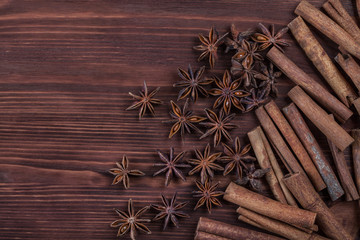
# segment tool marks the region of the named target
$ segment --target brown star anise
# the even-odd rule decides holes
[[[214,153],[210,155],[210,146],[208,143],[203,154],[197,149],[195,149],[195,152],[197,159],[192,159],[186,160],[191,164],[196,166],[187,174],[192,175],[200,171],[201,181],[203,183],[205,182],[208,177],[213,178],[214,174],[213,170],[217,170],[221,171],[225,169],[224,168],[214,162],[221,156],[221,153]]]
[[[191,98],[195,103],[198,97],[199,93],[199,92],[204,96],[208,96],[208,94],[206,90],[205,90],[203,86],[207,85],[213,82],[213,78],[203,78],[202,76],[204,72],[205,68],[205,66],[202,67],[194,73],[193,73],[190,63],[188,67],[188,72],[180,68],[178,70],[178,74],[181,78],[183,80],[176,83],[172,85],[175,87],[184,87],[179,92],[178,96],[178,100],[182,99],[190,95]]]
[[[256,89],[254,88],[250,90],[251,95],[246,97],[242,99],[242,103],[246,104],[245,105],[245,112],[248,112],[259,106],[267,101],[266,89],[262,89],[258,88]]]
[[[225,168],[223,175],[225,176],[235,169],[237,177],[242,177],[242,167],[247,168],[246,164],[254,162],[257,158],[250,156],[247,155],[251,149],[251,145],[249,144],[245,146],[245,147],[241,149],[241,146],[240,141],[238,137],[236,137],[234,143],[234,151],[232,148],[227,145],[223,143],[224,151],[226,155],[221,157],[221,160],[227,161],[228,162]]]
[[[274,72],[274,68],[272,63],[270,62],[268,68],[265,64],[261,63],[260,64],[261,69],[262,73],[258,73],[254,75],[255,78],[260,80],[263,81],[259,84],[259,88],[264,88],[266,92],[265,95],[269,95],[269,94],[275,97],[277,97],[278,93],[278,90],[276,86],[277,80],[281,75],[282,74],[280,71]]]
[[[209,63],[211,68],[214,68],[215,62],[217,58],[217,51],[219,46],[224,42],[224,38],[226,37],[228,33],[224,34],[220,38],[218,33],[214,27],[212,27],[209,32],[209,37],[206,37],[201,34],[199,34],[199,40],[200,40],[202,44],[197,46],[195,46],[192,48],[199,51],[203,51],[199,57],[198,60],[199,61],[207,57],[209,58]]]
[[[152,175],[155,176],[166,171],[166,175],[165,186],[168,186],[169,183],[174,174],[178,177],[184,181],[187,179],[185,177],[181,170],[177,168],[192,167],[189,165],[180,163],[186,152],[184,151],[180,153],[174,158],[174,148],[171,147],[170,150],[169,157],[165,155],[165,154],[158,150],[157,151],[158,154],[163,163],[157,163],[153,165],[156,166],[164,167]]]
[[[237,61],[239,60],[233,59],[231,60],[232,66],[230,70],[231,74],[235,76],[240,76],[240,77],[244,82],[244,84],[243,84],[245,88],[249,88],[251,85],[256,88],[257,86],[256,79],[255,81],[254,75],[258,73],[257,71],[253,70],[254,66],[253,62]]]
[[[199,138],[202,139],[210,135],[214,134],[214,147],[218,145],[224,135],[226,139],[227,139],[231,141],[232,139],[228,131],[237,127],[235,124],[230,123],[231,120],[235,117],[234,113],[227,116],[225,116],[224,111],[220,110],[219,118],[216,113],[208,109],[205,109],[206,114],[208,118],[209,122],[204,123],[200,123],[200,124],[206,126],[204,127],[210,128]]]
[[[109,170],[109,174],[110,173],[116,176],[115,177],[112,183],[114,185],[119,183],[123,181],[123,184],[126,190],[127,189],[130,187],[129,179],[129,175],[138,176],[143,176],[146,174],[139,170],[128,170],[129,161],[128,160],[127,156],[124,155],[121,163],[117,162],[116,164],[118,168],[113,168]]]
[[[216,108],[223,104],[223,108],[227,116],[230,112],[232,104],[233,105],[240,110],[243,111],[244,109],[239,98],[241,98],[250,95],[247,93],[239,89],[241,82],[239,79],[234,81],[231,80],[231,77],[228,70],[225,70],[224,74],[223,75],[222,82],[219,78],[215,77],[215,82],[218,88],[210,89],[209,93],[214,96],[219,96],[215,102],[212,108]]]
[[[241,32],[238,30],[236,28],[234,24],[231,25],[231,31],[230,29],[232,39],[228,37],[225,40],[226,48],[225,52],[227,52],[230,50],[235,50],[242,46],[241,45],[242,40],[248,40],[251,35],[253,35],[254,31],[251,29],[249,29],[243,32]]]
[[[112,222],[110,226],[113,227],[119,227],[118,233],[117,236],[121,236],[128,232],[130,229],[130,236],[132,240],[135,240],[136,229],[137,229],[151,235],[151,231],[142,223],[145,222],[149,222],[152,220],[148,219],[142,219],[139,217],[151,207],[147,206],[136,212],[136,214],[135,215],[132,199],[129,199],[128,204],[128,213],[126,213],[115,208],[115,212],[122,218]]]
[[[270,171],[270,168],[262,169],[256,169],[254,165],[253,164],[249,166],[251,167],[245,168],[244,167],[244,171],[246,176],[237,180],[236,183],[240,185],[245,185],[249,183],[250,185],[254,190],[259,191],[261,190],[261,183],[260,179],[268,172]]]
[[[177,194],[176,192],[169,203],[168,199],[162,194],[161,193],[162,205],[153,204],[152,207],[160,212],[154,217],[153,221],[156,221],[165,218],[163,229],[164,231],[168,225],[170,219],[172,223],[178,228],[179,226],[177,217],[183,217],[189,218],[190,216],[182,211],[179,210],[189,203],[187,202],[183,202],[176,204],[176,200]]]
[[[273,23],[271,26],[269,31],[262,23],[259,23],[260,28],[262,32],[263,33],[255,33],[252,37],[252,39],[256,42],[260,44],[259,49],[259,51],[264,50],[273,45],[274,46],[283,52],[284,52],[281,46],[290,46],[289,40],[281,39],[284,34],[288,31],[288,27],[282,28],[276,35],[275,32],[275,28]]]
[[[156,94],[159,91],[160,87],[157,88],[150,93],[148,93],[148,90],[146,82],[144,80],[144,85],[142,91],[139,92],[140,96],[134,94],[130,92],[129,93],[134,99],[139,100],[133,104],[126,109],[127,110],[132,110],[138,108],[140,108],[139,115],[139,119],[141,119],[144,115],[147,109],[148,109],[154,117],[155,114],[153,104],[161,104],[162,102],[161,100],[153,98]]]
[[[182,111],[181,109],[177,104],[172,101],[170,101],[172,108],[172,112],[170,112],[170,116],[174,119],[170,120],[164,122],[170,122],[174,123],[170,131],[169,138],[173,137],[180,129],[180,135],[183,137],[185,130],[189,133],[191,133],[191,129],[195,130],[201,134],[203,134],[203,132],[197,128],[194,124],[194,123],[198,123],[203,121],[207,119],[206,118],[198,116],[193,115],[191,111],[187,111],[188,103],[188,99],[187,99],[184,105]]]
[[[251,43],[246,40],[242,40],[241,47],[240,46],[237,50],[237,53],[232,57],[237,60],[244,61],[246,65],[247,64],[254,62],[254,60],[258,60],[260,61],[264,60],[261,54],[259,53],[258,52],[258,45],[255,43]]]
[[[225,193],[221,191],[216,191],[217,188],[219,183],[212,185],[209,180],[207,178],[204,184],[198,181],[196,181],[197,188],[200,190],[192,192],[194,193],[193,197],[200,197],[194,209],[195,210],[201,206],[205,204],[207,208],[209,213],[211,213],[212,205],[221,206],[222,206],[221,202],[215,197],[221,196]]]

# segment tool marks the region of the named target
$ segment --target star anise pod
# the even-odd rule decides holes
[[[130,186],[129,179],[129,175],[138,176],[143,176],[146,174],[139,170],[129,170],[128,167],[129,163],[128,159],[126,155],[124,155],[121,163],[117,162],[116,164],[118,168],[113,168],[109,170],[109,174],[110,173],[116,176],[115,177],[112,183],[113,185],[123,182],[125,189],[128,189]]]
[[[128,204],[128,213],[126,213],[120,210],[116,209],[115,208],[115,212],[122,218],[112,222],[110,226],[113,227],[119,227],[118,233],[117,236],[121,236],[128,232],[130,229],[130,236],[132,240],[135,240],[136,229],[151,235],[151,231],[142,223],[145,222],[149,222],[152,220],[148,219],[143,219],[139,217],[151,207],[147,206],[136,212],[136,214],[135,215],[132,199],[129,199]]]
[[[213,178],[214,176],[214,170],[218,170],[220,171],[224,170],[224,168],[214,162],[221,156],[221,152],[217,153],[210,154],[210,144],[207,144],[203,154],[197,149],[195,149],[195,152],[197,159],[194,159],[186,160],[191,164],[196,166],[187,174],[192,175],[200,171],[201,181],[203,183],[205,182],[207,178]]]
[[[256,169],[254,165],[252,164],[250,167],[246,168],[244,168],[245,176],[246,177],[240,178],[235,182],[240,185],[245,185],[249,183],[252,188],[257,191],[260,191],[261,189],[261,183],[260,179],[268,172],[270,171],[270,168],[262,169]]]
[[[244,83],[243,84],[245,88],[250,88],[248,87],[252,86],[256,88],[257,86],[256,79],[255,81],[254,75],[258,73],[257,71],[253,70],[254,66],[253,62],[251,62],[239,61],[235,59],[232,59],[231,62],[232,62],[232,66],[230,70],[231,74],[235,76],[240,76]]]
[[[242,177],[242,167],[247,168],[246,164],[254,162],[257,158],[248,155],[248,154],[251,149],[251,145],[249,144],[244,147],[241,150],[241,145],[240,141],[238,137],[236,137],[234,143],[234,150],[230,147],[227,145],[223,143],[224,150],[225,156],[221,156],[221,160],[228,162],[225,168],[223,175],[225,176],[235,169],[237,177]]]
[[[231,31],[230,31],[232,39],[228,37],[225,40],[226,48],[225,52],[227,52],[230,50],[235,50],[242,46],[241,45],[242,40],[248,40],[250,37],[255,32],[251,29],[249,29],[243,32],[241,32],[238,30],[236,28],[234,24],[232,24],[231,27]]]
[[[163,153],[159,150],[157,150],[157,152],[160,158],[163,163],[157,163],[153,165],[156,166],[164,167],[152,175],[155,176],[166,171],[166,175],[165,186],[168,186],[169,183],[174,174],[178,177],[184,181],[187,179],[185,177],[181,170],[177,168],[191,167],[190,165],[186,164],[180,163],[186,152],[184,151],[180,153],[174,158],[174,148],[171,147],[170,150],[169,157]]]
[[[214,27],[212,27],[209,32],[209,37],[206,37],[201,34],[200,33],[198,37],[202,44],[197,46],[195,46],[192,48],[199,51],[203,51],[199,57],[198,60],[199,61],[207,57],[209,58],[209,63],[211,68],[214,68],[215,62],[217,58],[217,51],[219,46],[224,42],[224,38],[226,37],[228,33],[225,34],[219,37],[218,33]]]
[[[260,61],[264,60],[261,54],[259,53],[258,52],[258,45],[255,43],[250,43],[250,42],[246,40],[242,40],[241,46],[237,49],[237,53],[232,57],[237,60],[244,61],[246,65],[247,64],[254,62],[254,60],[258,60]]]
[[[204,78],[203,75],[205,68],[205,66],[202,67],[194,73],[192,70],[191,65],[189,64],[187,73],[184,69],[179,68],[178,70],[178,74],[182,80],[174,84],[173,83],[173,87],[184,87],[179,92],[178,96],[178,100],[182,99],[188,96],[190,96],[193,101],[196,102],[197,98],[198,98],[199,92],[204,96],[208,96],[208,94],[206,90],[205,90],[203,86],[207,85],[213,82],[213,78]]]
[[[196,181],[197,188],[200,190],[192,192],[194,193],[193,197],[200,197],[194,209],[195,210],[201,206],[205,204],[207,208],[209,213],[211,213],[212,205],[221,206],[222,206],[221,202],[215,197],[221,196],[225,193],[221,191],[216,191],[217,188],[219,183],[212,185],[208,178],[205,182],[206,183],[202,183],[198,181]]]
[[[244,109],[239,98],[241,98],[250,95],[244,91],[240,90],[239,87],[241,85],[241,81],[239,80],[232,81],[228,70],[225,70],[224,74],[223,75],[222,81],[218,78],[215,75],[215,82],[217,86],[217,88],[212,89],[208,92],[214,96],[219,96],[215,102],[213,106],[213,108],[217,108],[218,107],[222,104],[224,110],[227,115],[230,113],[231,107],[233,105],[240,110],[243,111]]]
[[[209,121],[209,122],[204,123],[200,123],[200,124],[206,126],[204,127],[210,128],[199,138],[201,139],[213,134],[214,134],[214,147],[218,145],[220,142],[223,136],[227,139],[231,141],[232,139],[228,131],[237,127],[235,124],[230,123],[231,120],[235,117],[235,113],[225,116],[224,111],[220,109],[220,113],[219,116],[214,112],[208,109],[205,109],[206,114]]]
[[[242,99],[242,103],[244,103],[245,107],[245,112],[248,112],[259,106],[267,101],[266,89],[262,89],[258,88],[256,89],[254,88],[250,90],[251,95],[246,97]]]
[[[189,203],[187,202],[183,202],[176,204],[176,200],[177,194],[176,192],[169,203],[168,199],[162,194],[161,193],[162,205],[153,204],[152,207],[160,212],[154,217],[153,221],[156,221],[165,218],[163,229],[164,231],[168,225],[170,219],[172,223],[178,228],[179,226],[177,217],[183,217],[189,218],[190,216],[182,211],[179,210]]]
[[[259,23],[260,28],[262,32],[263,33],[255,33],[252,37],[252,39],[256,42],[260,44],[259,49],[259,51],[264,50],[273,45],[274,46],[283,52],[284,52],[281,46],[290,46],[290,44],[288,40],[282,39],[282,36],[288,31],[288,27],[282,28],[279,32],[275,34],[275,28],[273,23],[271,26],[269,31],[263,24]]]
[[[156,88],[156,89],[149,93],[148,94],[148,90],[146,82],[144,80],[144,85],[142,91],[139,92],[141,96],[129,92],[130,97],[131,96],[138,101],[133,104],[126,109],[127,110],[131,110],[135,109],[140,108],[139,115],[139,119],[141,119],[144,115],[147,109],[148,109],[154,117],[155,114],[153,104],[161,104],[162,102],[161,100],[153,98],[156,94],[159,91],[160,87]]]
[[[204,133],[193,124],[206,120],[206,118],[198,116],[193,115],[191,111],[187,111],[188,103],[188,99],[187,99],[184,105],[182,111],[181,109],[177,104],[172,101],[170,101],[172,108],[172,112],[170,112],[170,116],[172,117],[172,120],[165,121],[174,123],[170,131],[169,138],[173,137],[180,129],[180,135],[183,136],[185,132],[185,130],[189,133],[191,133],[191,129],[192,129],[202,134]]]
[[[272,63],[270,62],[269,66],[268,67],[264,64],[260,62],[260,66],[262,73],[258,73],[254,75],[255,78],[260,80],[263,81],[259,84],[259,88],[264,88],[266,92],[265,95],[269,95],[269,94],[275,97],[277,97],[278,93],[278,90],[276,86],[277,80],[281,75],[281,71],[276,71],[275,73],[273,68],[274,68]]]

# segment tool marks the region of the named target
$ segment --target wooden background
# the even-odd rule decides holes
[[[169,101],[176,98],[178,89],[173,89],[172,84],[178,80],[177,67],[186,68],[190,62],[196,68],[203,64],[196,61],[198,54],[192,50],[192,46],[198,44],[197,33],[206,33],[211,26],[216,26],[220,33],[228,31],[231,23],[235,23],[241,30],[255,27],[259,21],[267,25],[274,23],[278,29],[295,17],[293,11],[299,1],[288,0],[206,1],[136,1],[46,0],[20,1],[0,0],[0,199],[0,239],[115,239],[117,230],[109,227],[110,222],[118,218],[112,208],[126,209],[128,198],[134,199],[136,209],[152,203],[159,203],[161,191],[169,197],[177,190],[180,201],[191,201],[184,210],[191,215],[191,219],[180,219],[181,228],[177,229],[172,226],[162,233],[162,222],[155,222],[148,225],[154,234],[148,236],[139,235],[138,239],[192,239],[198,218],[204,216],[247,227],[236,220],[235,206],[223,201],[224,207],[214,209],[211,215],[203,208],[192,212],[197,200],[191,198],[196,177],[188,177],[186,182],[173,181],[168,188],[164,187],[164,176],[151,177],[157,169],[152,166],[158,159],[156,148],[167,152],[170,146],[175,146],[175,153],[188,149],[187,159],[192,156],[194,148],[204,148],[211,139],[198,140],[198,134],[187,136],[183,144],[178,136],[168,141],[167,136],[171,126],[161,122],[169,118]],[[140,122],[137,117],[137,112],[123,110],[133,102],[127,92],[140,90],[145,79],[150,88],[162,87],[158,95],[166,104],[156,107],[157,116],[153,118],[148,115]],[[125,191],[122,185],[111,186],[112,176],[106,172],[126,154],[130,160],[130,168],[140,169],[148,175],[141,178],[131,178],[131,188]],[[235,121],[239,128],[231,133],[233,137],[239,136],[244,144],[248,142],[245,134],[259,124],[252,113],[237,114]],[[292,47],[286,48],[286,54],[307,72],[320,81],[317,72],[294,41]],[[283,77],[278,85],[281,95],[276,101],[281,108],[290,102],[285,93],[294,85]],[[231,55],[220,53],[221,61],[214,70],[206,72],[221,75],[224,70],[229,67]],[[330,55],[335,56],[337,46],[320,34],[316,33]],[[200,100],[193,108],[196,113],[204,115],[202,108],[212,106],[214,98]],[[311,126],[325,152],[329,157],[329,151],[323,135]],[[359,117],[355,116],[343,126],[348,130],[359,125]],[[218,174],[217,178],[223,191],[230,180]],[[354,1],[344,0],[345,7],[354,14]],[[157,213],[151,210],[144,215],[150,219]],[[310,1],[320,8],[323,0]],[[350,159],[348,150],[345,156]]]

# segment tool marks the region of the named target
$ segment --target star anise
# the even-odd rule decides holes
[[[258,73],[257,71],[253,70],[254,66],[253,62],[237,61],[239,60],[233,59],[230,61],[232,62],[232,66],[230,70],[231,74],[235,76],[240,76],[240,77],[244,82],[244,84],[243,84],[245,88],[249,88],[251,85],[256,88],[257,86],[256,79],[255,81],[254,75]]]
[[[250,95],[244,91],[240,90],[239,87],[242,81],[238,80],[232,81],[228,70],[225,70],[224,74],[223,75],[222,82],[219,78],[215,77],[215,82],[218,88],[210,89],[209,93],[214,96],[219,96],[215,102],[212,108],[216,108],[223,104],[223,108],[227,116],[230,112],[232,104],[233,105],[240,110],[243,111],[244,109],[239,98],[241,98]]]
[[[246,176],[237,180],[236,183],[240,185],[245,185],[249,183],[252,188],[257,191],[261,190],[261,183],[260,179],[268,172],[270,171],[270,168],[262,169],[256,169],[254,165],[252,164],[250,167],[246,168],[244,168],[244,171]]]
[[[234,24],[232,24],[231,27],[231,35],[232,39],[228,37],[225,40],[226,48],[225,52],[227,52],[230,50],[235,50],[242,46],[241,45],[242,40],[248,40],[251,35],[253,35],[254,31],[251,29],[249,29],[243,32],[241,32],[238,30],[236,28]]]
[[[121,163],[117,162],[116,164],[118,168],[113,168],[109,170],[109,174],[110,173],[116,176],[115,177],[112,183],[113,185],[123,182],[125,189],[128,189],[130,186],[129,179],[129,175],[138,176],[143,176],[146,174],[139,170],[128,170],[129,161],[128,160],[127,156],[124,155]]]
[[[277,80],[281,75],[281,71],[274,72],[274,68],[272,63],[270,62],[268,68],[265,64],[261,63],[260,64],[261,69],[262,73],[258,73],[254,75],[255,78],[260,80],[263,81],[259,84],[259,88],[264,88],[266,92],[265,95],[269,95],[269,94],[275,97],[277,97],[278,93],[278,90],[276,86]]]
[[[260,28],[262,32],[263,33],[255,33],[252,37],[252,39],[256,42],[260,44],[259,49],[259,51],[264,50],[273,45],[274,46],[283,52],[284,52],[281,46],[290,46],[289,40],[281,39],[284,34],[288,31],[288,27],[282,28],[279,32],[275,34],[275,28],[273,23],[271,26],[269,31],[263,24],[259,23]]]
[[[241,149],[241,145],[240,141],[238,137],[236,137],[234,143],[234,150],[230,147],[227,145],[223,143],[224,151],[224,152],[226,156],[222,156],[221,159],[228,162],[225,168],[223,175],[225,176],[235,169],[237,177],[242,177],[242,167],[247,168],[246,164],[254,162],[257,158],[248,155],[248,154],[251,149],[251,145],[249,144],[245,146],[245,147]]]
[[[175,87],[184,87],[179,92],[178,96],[178,100],[182,99],[190,95],[191,98],[195,103],[198,97],[199,93],[199,92],[204,96],[208,96],[208,94],[206,90],[205,90],[203,86],[207,85],[213,82],[213,78],[205,78],[202,76],[204,72],[205,68],[205,66],[202,67],[194,73],[193,72],[190,64],[189,64],[187,73],[184,69],[179,68],[178,70],[178,74],[181,78],[183,80],[176,83],[172,85]]]
[[[180,163],[186,152],[184,151],[180,153],[174,158],[174,148],[171,147],[170,150],[169,157],[165,155],[165,154],[158,150],[157,151],[158,154],[160,158],[163,163],[157,163],[153,165],[156,166],[164,167],[152,175],[155,176],[166,171],[166,175],[165,186],[168,186],[169,183],[174,174],[178,177],[184,181],[187,179],[185,177],[181,170],[177,168],[191,167],[190,165],[186,164]]]
[[[237,49],[237,53],[232,57],[237,60],[244,61],[246,65],[247,64],[254,62],[254,60],[258,60],[260,61],[264,60],[261,54],[259,53],[258,52],[258,45],[255,43],[251,43],[246,40],[242,40],[241,46]]]
[[[221,153],[214,153],[210,155],[210,146],[208,143],[203,154],[197,149],[195,149],[195,152],[197,159],[192,159],[186,160],[191,164],[196,166],[187,174],[192,175],[200,171],[201,181],[203,183],[205,182],[208,177],[213,178],[214,176],[214,170],[218,170],[220,171],[224,170],[224,168],[214,162],[221,156]]]
[[[170,220],[177,227],[179,227],[178,221],[177,217],[183,217],[189,218],[190,216],[182,211],[179,210],[189,203],[187,202],[183,202],[176,204],[176,200],[177,194],[176,192],[169,203],[168,199],[162,194],[161,193],[162,205],[153,204],[152,207],[160,212],[154,217],[153,221],[156,221],[165,218],[163,229],[164,231],[166,228]]]
[[[256,89],[254,88],[250,90],[251,95],[246,97],[242,99],[242,103],[246,104],[245,105],[245,112],[248,112],[259,106],[267,101],[266,89],[262,89],[258,88]]]
[[[235,117],[235,113],[225,116],[224,111],[222,110],[220,111],[219,118],[216,113],[208,109],[205,109],[206,114],[209,121],[209,122],[204,123],[200,123],[200,124],[206,126],[204,127],[210,128],[199,138],[201,139],[213,134],[214,134],[214,147],[218,145],[224,135],[226,139],[227,139],[231,141],[232,139],[228,131],[237,127],[235,124],[230,123],[231,120]]]
[[[221,191],[216,191],[217,188],[219,183],[212,185],[208,178],[205,182],[204,184],[196,180],[196,184],[199,190],[197,191],[193,191],[194,194],[193,197],[200,197],[194,209],[195,210],[201,206],[205,204],[207,208],[209,213],[211,213],[212,205],[221,206],[222,206],[221,202],[215,197],[221,196],[225,193]]]
[[[209,63],[211,68],[214,68],[215,62],[217,58],[217,51],[219,46],[224,42],[224,38],[226,37],[228,33],[225,34],[219,37],[218,33],[214,27],[212,27],[209,32],[209,37],[206,37],[201,34],[200,33],[198,37],[202,44],[197,46],[195,46],[192,48],[199,51],[203,51],[199,57],[198,60],[199,61],[207,57],[209,58]]]
[[[136,212],[136,214],[135,215],[132,199],[129,199],[128,204],[128,213],[126,213],[120,210],[116,209],[115,208],[115,212],[122,218],[112,222],[110,226],[113,227],[119,227],[118,233],[117,236],[121,236],[128,232],[130,229],[130,236],[132,240],[135,240],[136,229],[137,229],[151,235],[151,231],[142,223],[145,222],[149,222],[152,220],[148,219],[143,219],[139,217],[151,207],[147,206]]]
[[[141,119],[144,115],[147,109],[148,109],[154,117],[155,114],[153,104],[161,104],[162,102],[161,100],[153,98],[156,94],[159,91],[160,87],[156,88],[156,89],[149,93],[148,94],[148,90],[146,82],[144,80],[144,85],[142,91],[139,91],[140,95],[136,95],[130,92],[129,93],[130,97],[131,96],[138,101],[133,104],[126,109],[127,110],[132,110],[138,108],[140,108],[139,115],[139,119]]]
[[[174,123],[170,131],[169,138],[173,137],[180,129],[180,135],[183,136],[185,132],[185,130],[189,133],[191,133],[191,129],[192,129],[202,134],[204,133],[193,124],[206,120],[206,118],[198,116],[193,115],[191,111],[187,111],[188,103],[188,99],[187,99],[184,105],[182,111],[181,109],[177,104],[172,101],[170,101],[172,108],[172,112],[170,112],[170,116],[174,119],[171,120],[165,121]]]

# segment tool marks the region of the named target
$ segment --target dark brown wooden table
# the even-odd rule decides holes
[[[159,161],[155,149],[168,152],[170,146],[175,147],[175,153],[185,150],[189,151],[185,158],[191,158],[194,148],[203,149],[212,139],[199,140],[197,135],[187,135],[183,144],[179,137],[167,138],[171,126],[161,122],[169,118],[169,100],[176,99],[178,90],[171,85],[178,80],[177,67],[186,68],[190,62],[196,68],[203,64],[196,61],[198,54],[192,50],[192,46],[198,44],[197,33],[206,34],[210,26],[216,26],[220,33],[227,32],[232,22],[242,30],[256,27],[259,21],[267,25],[274,23],[278,29],[295,17],[293,11],[299,1],[286,0],[210,1],[98,1],[72,0],[50,1],[1,0],[0,5],[0,222],[0,239],[115,239],[117,230],[108,225],[117,218],[113,208],[126,209],[128,198],[134,199],[136,209],[152,203],[160,203],[160,193],[165,193],[169,197],[177,190],[180,201],[191,201],[184,210],[191,215],[191,219],[180,219],[181,228],[177,229],[172,226],[162,233],[162,222],[149,223],[152,235],[139,235],[138,239],[192,239],[199,216],[205,216],[229,223],[249,227],[237,221],[234,205],[223,201],[223,207],[214,209],[211,215],[203,208],[192,212],[197,200],[191,197],[196,177],[188,177],[186,182],[174,181],[165,189],[163,176],[151,177],[158,168],[153,168],[153,163]],[[156,107],[157,116],[153,118],[148,115],[142,120],[138,120],[136,111],[124,111],[133,101],[127,92],[140,90],[145,79],[151,89],[161,86],[158,96],[166,104]],[[131,178],[131,188],[125,191],[122,185],[111,186],[112,176],[106,172],[126,154],[130,160],[130,167],[145,171],[147,176],[140,178]],[[245,134],[259,124],[253,112],[238,115],[234,121],[238,126],[231,136],[239,136],[243,144],[248,142]],[[307,72],[320,81],[316,71],[294,40],[293,45],[286,49],[286,54]],[[294,85],[288,80],[282,77],[279,86],[280,96],[276,101],[281,108],[290,102],[285,93]],[[219,53],[221,60],[213,71],[207,71],[208,75],[214,73],[219,75],[230,66],[230,54]],[[214,98],[202,99],[192,106],[195,112],[204,115],[202,109],[212,105]],[[337,46],[316,31],[329,54],[335,56]],[[324,136],[311,125],[313,131],[328,156],[329,152]],[[359,125],[359,117],[355,116],[343,126],[348,130]],[[224,191],[231,177],[224,177],[219,173],[216,178]],[[354,14],[353,1],[345,0],[343,5]],[[155,210],[144,214],[150,219],[156,215]],[[323,0],[310,1],[320,8]],[[349,161],[349,150],[345,154]]]

